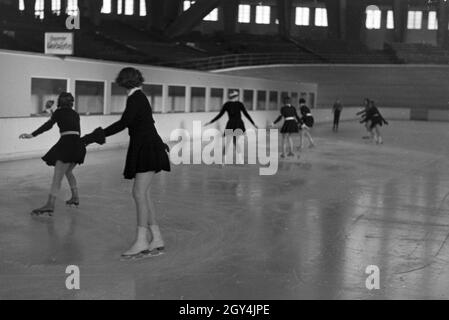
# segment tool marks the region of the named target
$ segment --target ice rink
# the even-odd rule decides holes
[[[300,160],[281,161],[277,175],[260,177],[258,166],[222,166],[190,165],[172,166],[172,172],[158,175],[152,188],[166,245],[166,255],[134,262],[121,262],[118,256],[132,244],[135,232],[135,208],[130,192],[133,183],[122,178],[125,149],[90,152],[83,166],[75,170],[80,189],[81,203],[80,208],[66,208],[64,202],[70,195],[65,180],[52,222],[31,219],[30,210],[45,204],[53,171],[39,159],[34,159],[0,163],[0,299],[343,299],[449,299],[449,132],[447,123],[427,122],[392,122],[383,129],[385,145],[377,146],[361,138],[365,133],[361,125],[356,121],[342,123],[339,134],[333,134],[329,125],[319,125],[314,131],[317,148],[302,150]],[[79,266],[81,274],[81,290],[70,291],[65,287],[67,265]],[[380,290],[370,290],[365,287],[366,267],[376,264],[380,271]]]

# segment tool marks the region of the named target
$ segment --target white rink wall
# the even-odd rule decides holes
[[[44,155],[48,150],[59,138],[59,131],[56,124],[53,129],[33,139],[27,140],[19,140],[18,138],[21,133],[30,133],[36,129],[49,119],[45,117],[27,117],[25,118],[0,118],[0,161],[4,161],[40,157]],[[163,140],[168,142],[170,138],[170,134],[177,129],[185,129],[191,134],[194,121],[201,121],[203,124],[211,120],[217,113],[207,112],[205,113],[184,113],[154,114],[156,126]],[[97,116],[81,116],[81,126],[83,134],[88,133],[98,127],[106,127],[121,117],[118,115],[99,115]],[[91,150],[100,150],[119,147],[126,146],[129,139],[127,129],[119,134],[108,138],[106,144],[102,146],[93,145],[88,148]],[[260,128],[266,128],[275,120],[278,115],[278,111],[253,111],[249,113]],[[382,112],[387,119],[394,120],[410,120],[410,111],[407,109],[383,109]],[[313,112],[317,124],[324,123],[332,122],[332,113],[330,109],[315,109]],[[357,108],[345,108],[342,114],[342,121],[349,120],[357,120],[356,113],[359,109]],[[225,115],[211,127],[223,130],[227,120],[227,115]],[[245,118],[245,124],[247,128],[251,128],[252,126]]]

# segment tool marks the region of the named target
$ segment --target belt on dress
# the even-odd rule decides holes
[[[75,131],[64,131],[66,132],[61,132],[61,136],[72,135],[78,135],[79,137],[80,133],[81,132]]]
[[[286,118],[284,119],[286,120],[296,120],[295,117],[288,117]]]

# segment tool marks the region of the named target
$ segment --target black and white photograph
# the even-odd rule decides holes
[[[449,290],[449,0],[0,0],[0,300],[134,300],[175,302],[167,309],[158,309],[166,319],[273,319],[281,308],[275,303],[317,300],[448,300]]]

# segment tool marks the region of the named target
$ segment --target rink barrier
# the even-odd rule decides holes
[[[56,126],[50,131],[30,140],[19,140],[18,138],[21,133],[28,133],[34,130],[44,123],[49,118],[41,117],[27,117],[23,118],[0,118],[0,161],[14,160],[41,157],[59,138],[59,132]],[[169,141],[170,133],[176,129],[185,129],[191,132],[193,121],[201,121],[205,123],[211,120],[218,113],[214,112],[207,112],[205,113],[187,113],[155,114],[156,127],[161,136],[165,141]],[[121,115],[93,115],[91,116],[81,116],[81,129],[82,133],[88,133],[98,127],[105,127],[118,120]],[[129,139],[127,129],[121,133],[108,138],[107,143],[103,146],[94,145],[89,147],[90,150],[102,150],[126,146]],[[257,125],[262,128],[266,128],[275,120],[280,111],[252,111],[249,112]],[[388,120],[410,120],[410,109],[390,109],[386,108],[381,111]],[[313,112],[317,124],[330,123],[334,119],[330,109],[315,109]],[[360,108],[344,108],[342,115],[341,121],[352,120],[356,121],[357,118],[355,114]],[[226,115],[212,126],[220,130],[224,130],[227,119]],[[252,128],[251,124],[244,118],[246,128]],[[199,137],[191,137],[195,139]]]

